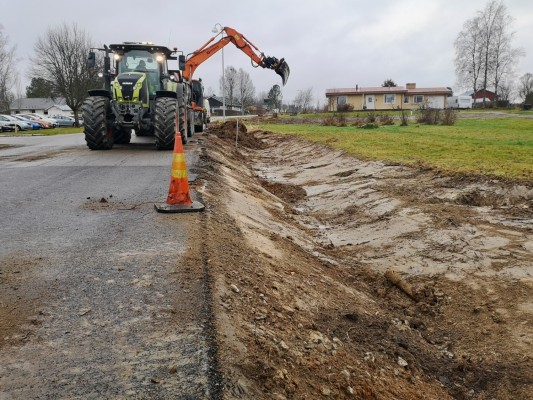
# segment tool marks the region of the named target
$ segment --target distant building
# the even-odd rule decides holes
[[[223,97],[219,97],[214,95],[207,98],[211,109],[211,114],[220,116],[223,115],[223,107],[224,103],[223,101]],[[226,114],[227,116],[232,115],[241,115],[242,109],[240,105],[230,104],[227,97],[225,102]]]
[[[328,111],[337,111],[348,105],[353,107],[354,110],[368,110],[417,109],[422,107],[443,109],[447,107],[447,98],[452,95],[452,89],[447,87],[421,88],[417,88],[415,83],[407,83],[405,88],[401,86],[393,87],[363,87],[332,89],[326,89],[326,97],[328,101]]]
[[[46,98],[21,98],[13,101],[10,105],[10,114],[36,113],[44,116],[51,115],[57,115],[72,116],[73,112],[71,108],[67,106],[64,98],[58,98],[54,99]]]
[[[483,103],[483,101],[488,102],[493,102],[496,98],[496,94],[493,92],[489,90],[485,90],[481,89],[483,90],[477,90],[475,93],[473,90],[463,93],[463,95],[467,95],[471,97],[474,101],[474,103]]]

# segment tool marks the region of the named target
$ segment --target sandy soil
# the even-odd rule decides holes
[[[238,147],[235,143],[236,126],[231,122],[208,129],[205,139],[203,182],[196,186],[206,204],[204,239],[207,266],[210,270],[220,369],[226,382],[224,397],[230,399],[514,399],[533,399],[533,187],[531,183],[513,184],[469,176],[444,176],[437,172],[359,160],[328,147],[260,131],[245,133],[246,127],[240,124]]]

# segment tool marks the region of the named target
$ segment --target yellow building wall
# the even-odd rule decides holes
[[[424,95],[424,103],[414,103],[414,95],[407,95],[395,93],[395,100],[393,104],[386,104],[384,94],[373,94],[375,101],[374,105],[376,110],[389,110],[398,109],[415,110],[422,107],[428,99],[429,95]],[[365,102],[365,94],[361,93],[362,94],[348,95],[343,95],[346,97],[347,103],[353,106],[354,111],[359,111],[364,110]],[[337,111],[337,96],[328,96],[328,111]],[[444,107],[447,108],[447,99],[444,95]],[[407,96],[409,99],[408,103],[404,103],[404,96]]]

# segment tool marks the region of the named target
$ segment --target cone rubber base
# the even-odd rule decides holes
[[[202,211],[206,208],[201,202],[194,201],[189,205],[170,205],[168,204],[154,205],[155,209],[159,212],[164,213],[178,213],[197,212]]]

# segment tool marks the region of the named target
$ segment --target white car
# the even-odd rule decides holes
[[[17,128],[15,129],[22,130],[32,130],[33,128],[30,124],[23,121],[17,119],[9,115],[0,115],[0,123],[2,127],[2,130],[7,130],[14,131],[16,126]]]

